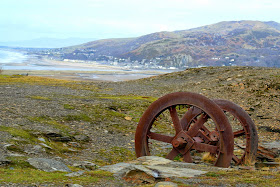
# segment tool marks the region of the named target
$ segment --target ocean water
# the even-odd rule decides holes
[[[27,70],[25,71],[32,70],[37,70],[58,71],[68,71],[66,70],[73,71],[98,71],[98,69],[94,68],[89,68],[79,67],[78,65],[74,67],[72,66],[66,67],[62,65],[57,64],[50,64],[45,61],[43,61],[35,56],[30,55],[26,55],[26,54],[14,51],[2,50],[0,48],[0,68],[3,70]],[[114,71],[112,70],[104,70],[107,71]]]
[[[2,68],[6,66],[6,65],[15,64],[13,63],[17,64],[20,64],[27,60],[27,55],[26,55],[22,53],[11,51],[4,50],[0,50],[0,66],[2,66]]]
[[[120,69],[112,68],[101,68],[97,66],[86,67],[79,65],[79,63],[72,65],[59,64],[49,63],[48,61],[42,60],[36,56],[28,55],[20,52],[4,50],[0,49],[0,69],[5,70],[21,70],[26,71],[33,70],[56,71],[77,71],[76,76],[83,79],[102,80],[109,80],[116,81],[131,80],[148,77],[164,73],[174,72],[176,70],[148,70],[128,69],[130,70],[119,68]],[[78,71],[96,71],[101,73],[78,73]],[[103,75],[102,71],[107,73]],[[148,71],[154,72],[152,73]]]

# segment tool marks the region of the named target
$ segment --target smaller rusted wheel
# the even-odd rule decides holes
[[[258,137],[256,128],[254,123],[248,114],[241,107],[230,101],[226,100],[220,100],[216,99],[212,101],[214,101],[224,112],[228,118],[233,130],[235,146],[234,149],[234,153],[232,159],[237,165],[242,164],[253,164],[255,159],[258,146]],[[184,124],[183,129],[188,130],[191,122],[194,118],[204,112],[197,108],[193,108],[190,110],[183,116]],[[217,130],[209,131],[205,126],[203,129],[203,139],[213,145],[217,144],[219,141],[219,136]],[[208,141],[207,139],[212,140],[216,139],[216,142],[212,141]],[[201,137],[201,134],[196,135]]]
[[[224,113],[219,106],[209,99],[201,95],[188,92],[178,92],[163,96],[149,106],[141,118],[136,129],[135,140],[135,149],[137,157],[151,155],[164,156],[169,159],[174,160],[182,158],[186,162],[193,162],[198,156],[192,152],[207,152],[214,156],[214,165],[221,167],[229,167],[233,154],[233,133],[228,120]],[[184,115],[195,108],[201,112],[194,117],[189,125],[188,130],[183,129],[186,125]],[[215,129],[217,134],[212,134],[211,138],[202,134],[207,125]],[[208,141],[204,141],[203,137],[210,140]],[[214,142],[213,144],[209,144],[209,141]]]
[[[233,161],[237,164],[253,164],[256,158],[256,155],[258,147],[258,136],[256,128],[254,123],[246,111],[236,104],[230,101],[226,100],[219,100],[217,99],[213,101],[218,104],[218,105],[226,114],[229,120],[233,130],[234,136],[235,146],[234,150]]]

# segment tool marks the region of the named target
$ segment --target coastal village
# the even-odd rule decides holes
[[[143,70],[147,69],[148,70],[153,69],[168,70],[175,70],[173,69],[183,70],[189,68],[202,67],[206,67],[203,64],[193,65],[193,58],[191,55],[181,54],[165,57],[158,57],[150,59],[135,60],[131,60],[131,58],[120,58],[112,56],[105,55],[101,55],[95,56],[95,50],[91,51],[83,50],[77,50],[71,53],[67,53],[63,52],[63,49],[60,48],[56,49],[47,49],[39,51],[35,51],[32,49],[28,49],[31,54],[39,55],[37,56],[47,58],[53,60],[58,60],[67,62],[82,63],[88,63],[88,64],[97,62],[101,64],[108,65],[117,66],[122,67],[126,69],[139,69]],[[224,63],[220,66],[236,66],[234,57],[224,56],[226,57],[212,57],[211,60],[216,61],[223,59]]]

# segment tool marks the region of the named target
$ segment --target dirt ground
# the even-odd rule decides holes
[[[110,164],[135,159],[134,146],[134,135],[137,124],[142,114],[153,101],[162,96],[169,93],[183,91],[199,93],[211,99],[224,99],[229,100],[239,105],[250,115],[258,130],[259,142],[264,143],[280,140],[280,95],[280,70],[275,68],[245,67],[210,67],[189,69],[184,71],[135,80],[120,82],[72,81],[51,79],[29,76],[1,76],[0,83],[0,141],[2,145],[13,144],[7,152],[21,154],[28,157],[36,157],[53,158],[58,157],[66,163],[70,165],[77,161],[90,161],[100,165]],[[37,144],[39,138],[44,138],[51,149],[34,150],[34,140]],[[51,133],[56,134],[56,141],[51,137]],[[62,137],[68,137],[69,141],[64,141]],[[78,140],[77,136],[84,138]]]

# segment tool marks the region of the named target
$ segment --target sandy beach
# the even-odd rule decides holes
[[[2,51],[2,54],[6,52],[6,58],[0,58],[0,68],[3,72],[1,73],[9,75],[17,74],[48,77],[60,79],[75,80],[107,81],[115,81],[113,82],[132,80],[154,76],[167,73],[173,72],[176,70],[144,69],[128,69],[127,67],[115,66],[104,64],[99,63],[94,61],[72,60],[68,60],[62,61],[49,59],[39,56],[34,56],[13,51]]]
[[[164,73],[152,72],[146,72],[146,71],[134,73],[133,74],[128,72],[127,73],[119,71],[107,72],[109,71],[70,71],[64,70],[64,71],[32,70],[3,70],[2,74],[11,75],[19,74],[22,75],[37,76],[54,78],[61,79],[72,80],[103,81],[125,81],[139,79],[154,76],[161,74],[165,74]]]
[[[115,81],[113,82],[132,80],[149,77],[158,75],[168,73],[168,71],[160,70],[133,70],[127,69],[123,67],[106,65],[95,62],[79,61],[72,62],[70,61],[62,61],[46,59],[31,58],[20,64],[15,63],[11,64],[14,67],[10,69],[3,69],[3,74],[12,75],[17,74],[48,77],[60,79],[75,80],[80,80],[103,81]]]

